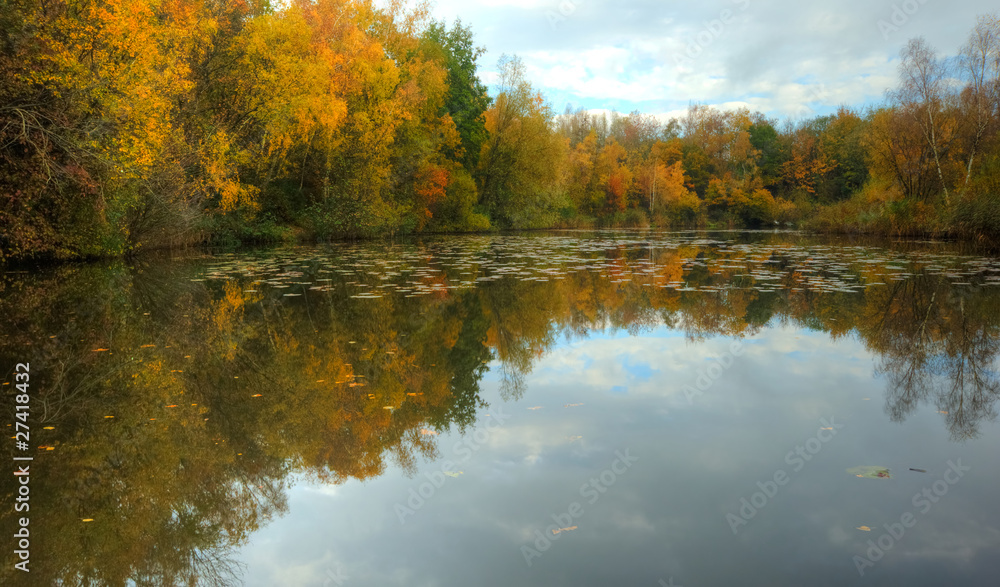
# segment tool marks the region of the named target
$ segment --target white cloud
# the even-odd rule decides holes
[[[492,80],[493,65],[501,53],[517,53],[523,57],[531,81],[551,98],[558,112],[567,101],[589,109],[604,108],[627,112],[638,109],[661,117],[684,110],[692,102],[712,104],[743,104],[771,115],[795,118],[831,111],[841,104],[859,106],[880,100],[885,90],[895,84],[897,54],[908,38],[922,34],[945,55],[953,55],[965,39],[977,15],[996,8],[986,0],[971,0],[960,5],[925,2],[894,31],[879,27],[893,17],[893,1],[847,0],[817,4],[780,0],[767,3],[757,0],[718,0],[697,5],[644,0],[488,0],[474,4],[450,0],[440,0],[435,10],[437,16],[472,24],[478,43],[490,50],[481,62],[485,80]],[[552,13],[561,15],[557,23],[550,22]],[[723,10],[731,15],[722,23]]]

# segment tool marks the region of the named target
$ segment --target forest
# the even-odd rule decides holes
[[[501,58],[492,90],[477,75],[484,53],[469,26],[433,20],[427,3],[360,0],[51,0],[3,0],[0,16],[0,261],[113,257],[151,249],[199,244],[311,241],[435,233],[554,228],[652,227],[663,228],[796,228],[898,236],[948,236],[989,243],[1000,233],[1000,24],[997,15],[979,16],[958,56],[942,56],[921,37],[910,40],[899,56],[898,82],[878,105],[840,107],[835,114],[784,122],[756,112],[691,104],[685,117],[664,122],[649,114],[595,114],[568,106],[562,114],[528,81],[524,64],[516,55]]]

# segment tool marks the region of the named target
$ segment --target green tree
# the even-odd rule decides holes
[[[477,76],[477,61],[485,52],[484,48],[475,46],[471,27],[465,26],[458,19],[449,31],[445,22],[431,22],[423,34],[424,41],[433,44],[441,53],[447,73],[448,90],[441,113],[450,115],[461,138],[461,148],[452,149],[449,156],[460,161],[469,172],[473,172],[478,164],[481,146],[486,140],[485,112],[491,105],[488,89]]]

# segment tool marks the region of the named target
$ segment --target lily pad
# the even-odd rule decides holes
[[[886,479],[891,478],[890,471],[888,468],[879,466],[859,466],[847,469],[847,473],[863,478],[873,478]]]

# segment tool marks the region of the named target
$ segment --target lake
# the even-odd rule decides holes
[[[722,585],[996,585],[1000,574],[1000,431],[995,422],[1000,386],[1000,259],[945,243],[855,241],[788,232],[564,232],[147,256],[134,260],[6,271],[0,281],[0,353],[9,428],[15,431],[16,364],[29,363],[28,446],[9,445],[11,457],[30,457],[30,575],[14,570],[14,546],[0,575],[3,585],[433,585],[437,586]],[[17,485],[8,480],[4,493],[4,532],[18,532]]]

